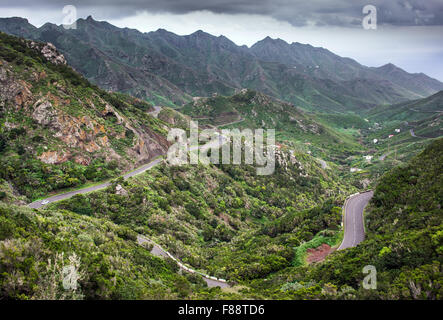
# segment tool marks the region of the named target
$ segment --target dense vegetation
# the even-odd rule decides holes
[[[39,210],[32,210],[23,206],[31,200],[61,189],[112,178],[157,154],[164,153],[164,140],[169,125],[187,128],[190,118],[173,109],[162,108],[157,119],[147,114],[153,109],[149,103],[118,93],[108,93],[91,84],[69,67],[51,63],[25,41],[0,33],[0,125],[0,298],[25,299],[212,299],[216,298],[259,299],[439,299],[443,299],[442,258],[443,140],[410,136],[409,126],[418,126],[432,138],[439,136],[440,118],[438,114],[408,123],[392,138],[385,138],[402,120],[390,120],[379,125],[350,113],[313,115],[286,103],[252,90],[243,90],[232,96],[215,95],[210,98],[197,98],[180,110],[207,125],[243,128],[276,128],[278,141],[276,170],[271,176],[257,176],[255,167],[248,165],[202,165],[170,166],[164,163],[128,180],[116,179],[104,190],[72,197]],[[369,184],[368,180],[399,164],[378,180],[374,196],[365,212],[367,239],[355,248],[334,252],[341,239],[342,204],[346,196]],[[201,277],[179,272],[175,261],[152,256],[149,246],[137,245],[137,234],[142,234],[160,244],[185,264],[210,275],[227,279],[233,288],[208,288]],[[362,159],[363,152],[374,154],[386,152],[394,145],[402,149],[403,157],[389,161],[373,159],[374,164]],[[364,290],[362,267],[373,264],[378,271],[377,290]],[[79,274],[79,288],[75,291],[63,289],[64,266],[73,266]],[[323,261],[310,263],[308,250],[327,247],[330,255]],[[41,98],[61,113],[57,125],[45,117],[52,109],[38,110]],[[54,161],[42,156],[50,152],[69,154],[69,158]],[[61,138],[88,135],[74,147]],[[68,130],[75,125],[84,120],[77,135]],[[358,166],[362,171],[350,174],[345,166]],[[378,144],[365,149],[374,137],[380,138]],[[102,145],[89,152],[90,142]],[[152,150],[141,149],[146,144],[157,146]],[[428,144],[426,151],[412,157]],[[331,160],[328,164],[315,157]],[[72,120],[61,125],[66,117]]]
[[[160,299],[178,299],[190,297],[196,291],[208,290],[202,279],[188,274],[181,275],[177,274],[178,266],[171,260],[165,260],[151,255],[148,250],[136,244],[136,234],[128,228],[116,225],[107,220],[93,218],[64,211],[45,210],[40,212],[22,207],[0,204],[0,299]],[[63,279],[67,276],[62,272],[66,266],[74,266],[79,276],[77,290],[64,290]]]
[[[399,299],[443,299],[443,275],[442,271],[443,235],[442,187],[443,183],[443,138],[432,144],[405,166],[395,168],[382,177],[366,212],[366,240],[356,247],[337,252],[331,255],[322,263],[310,268],[296,268],[275,274],[268,282],[255,282],[256,290],[265,288],[271,295],[278,291],[279,287],[289,288],[298,296],[307,294],[307,288],[329,291],[333,296],[342,298]],[[365,265],[374,265],[377,271],[377,290],[363,289],[362,282],[365,275],[362,271]]]
[[[305,152],[310,151],[314,156],[337,161],[361,151],[361,146],[357,143],[355,138],[334,128],[310,114],[288,103],[273,98],[253,90],[242,90],[231,96],[224,96],[218,95],[208,98],[201,98],[184,106],[180,111],[198,120],[200,124],[208,124],[220,126],[224,128],[261,128],[276,129],[276,138],[279,142],[291,144]],[[357,123],[361,124],[362,119],[357,116],[350,115],[349,125]],[[331,118],[338,118],[339,116],[330,115]]]
[[[97,21],[90,17],[76,21],[77,29],[68,29],[49,23],[37,28],[21,17],[0,19],[0,30],[25,38],[52,43],[64,53],[69,63],[91,81],[105,89],[122,92],[163,105],[181,105],[192,100],[196,96],[209,96],[215,93],[226,95],[233,94],[235,89],[247,88],[257,90],[310,110],[319,110],[330,113],[340,113],[352,110],[357,112],[375,105],[394,103],[424,97],[443,89],[443,83],[422,74],[410,74],[391,64],[378,68],[368,68],[351,59],[339,56],[323,48],[314,47],[308,44],[294,43],[290,44],[280,39],[265,38],[249,48],[237,45],[224,36],[217,37],[199,30],[190,35],[180,36],[162,29],[145,34],[133,29],[119,28],[105,21]]]
[[[275,174],[268,176],[256,176],[254,167],[226,165],[220,166],[185,166],[179,167],[163,165],[144,174],[125,181],[119,180],[105,190],[86,195],[80,195],[53,205],[58,208],[109,219],[116,223],[128,226],[155,239],[183,261],[212,275],[240,282],[247,279],[259,278],[293,264],[294,248],[317,237],[323,239],[320,243],[334,243],[338,240],[341,217],[341,200],[354,189],[344,184],[335,176],[327,176],[317,163],[306,155],[296,153],[292,163],[289,156],[277,166]],[[118,183],[125,189],[124,194],[117,194],[116,189]]]
[[[132,149],[137,148],[137,138],[144,139],[149,136],[164,144],[166,123],[149,116],[147,112],[153,107],[145,102],[122,94],[105,92],[89,82],[67,65],[50,63],[37,49],[45,44],[36,44],[37,48],[31,48],[30,42],[0,33],[0,66],[1,80],[0,101],[0,177],[12,182],[17,191],[31,199],[43,196],[54,190],[78,186],[88,182],[101,181],[118,175],[124,170],[136,165],[137,155]]]

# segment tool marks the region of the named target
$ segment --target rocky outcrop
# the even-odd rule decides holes
[[[115,189],[116,190],[116,194],[119,195],[127,196],[128,195],[128,191],[125,189],[119,184],[118,184]]]
[[[57,65],[59,64],[63,64],[65,65],[67,63],[65,58],[56,48],[53,44],[48,42],[47,44],[31,41],[28,44],[29,47],[38,50],[46,59],[52,63]]]
[[[32,118],[39,124],[47,126],[51,124],[54,120],[55,116],[56,118],[57,113],[50,102],[40,99],[33,106],[34,110],[32,114]]]
[[[36,158],[47,164],[58,164],[71,160],[82,165],[89,165],[94,158],[101,158],[105,161],[118,160],[119,165],[126,170],[132,168],[140,163],[144,163],[156,156],[165,153],[169,144],[163,136],[155,132],[147,123],[136,118],[130,118],[117,111],[115,107],[96,93],[85,95],[79,93],[63,81],[49,81],[43,85],[41,80],[47,78],[47,71],[32,69],[17,73],[11,64],[4,60],[0,59],[0,106],[6,113],[11,115],[21,110],[22,115],[35,123],[30,127],[25,121],[17,122],[14,118],[6,117],[3,126],[6,130],[10,130],[23,127],[28,132],[32,127],[42,129],[50,134],[44,138],[45,144],[38,147],[32,144],[25,147],[34,153]],[[27,42],[28,46],[38,50],[47,59],[55,64],[66,64],[64,58],[55,48],[52,44],[44,44],[33,42]],[[44,152],[37,150],[43,148]],[[122,143],[117,142],[124,139]],[[129,99],[128,104],[133,100]]]
[[[70,154],[68,153],[53,151],[46,151],[48,152],[43,152],[38,158],[43,162],[49,164],[59,164],[65,162],[70,159]]]

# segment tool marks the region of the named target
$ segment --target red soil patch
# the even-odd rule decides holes
[[[306,260],[308,264],[316,262],[320,262],[324,260],[326,256],[333,252],[334,250],[327,244],[322,244],[322,245],[316,248],[311,248],[307,249],[307,255]]]

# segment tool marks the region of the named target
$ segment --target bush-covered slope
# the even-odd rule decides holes
[[[358,289],[358,297],[369,297],[387,299],[443,299],[443,209],[443,139],[439,139],[430,145],[407,165],[395,168],[382,177],[366,212],[366,221],[367,239],[357,247],[343,251],[331,257],[323,264],[309,273],[310,278],[318,280],[331,282],[339,286],[348,285]],[[366,265],[374,265],[377,270],[377,290],[364,290],[361,285],[364,275],[361,269]]]
[[[339,235],[341,211],[333,208],[340,205],[343,197],[356,189],[345,184],[329,169],[327,173],[310,155],[284,152],[278,155],[278,161],[275,173],[269,176],[257,176],[254,167],[230,165],[215,166],[191,165],[181,167],[162,165],[126,181],[118,181],[103,191],[74,197],[52,205],[59,208],[97,217],[104,217],[116,223],[126,225],[155,239],[185,263],[216,276],[242,282],[254,278],[260,278],[290,265],[293,259],[293,247],[312,239],[319,233],[330,229],[325,235],[325,241],[334,241]],[[117,184],[121,185],[124,190],[116,191]],[[287,216],[279,224],[280,218]]]
[[[0,32],[0,176],[11,182],[18,191],[32,199],[42,196],[53,190],[80,185],[88,181],[97,181],[112,177],[125,170],[165,152],[168,144],[165,138],[167,128],[165,123],[148,115],[152,106],[146,102],[121,94],[110,94],[93,85],[64,63],[64,58],[52,45],[27,41]]]
[[[209,124],[232,128],[260,128],[276,130],[276,139],[280,142],[292,142],[298,144],[303,149],[309,148],[313,155],[326,159],[339,158],[343,159],[361,150],[361,146],[357,143],[356,139],[337,130],[327,125],[325,121],[320,122],[316,117],[296,107],[292,104],[276,99],[255,90],[243,89],[231,96],[224,96],[218,95],[206,98],[195,98],[194,101],[184,106],[180,111],[190,116],[201,124]]]
[[[162,29],[145,34],[133,29],[116,27],[104,21],[95,21],[92,17],[76,20],[77,29],[68,29],[48,23],[36,29],[26,19],[16,18],[0,19],[0,30],[23,37],[52,43],[62,50],[71,65],[94,83],[105,89],[127,93],[163,105],[183,104],[191,100],[192,96],[207,96],[217,92],[224,95],[232,94],[235,89],[250,88],[287,101],[310,110],[320,110],[327,112],[359,111],[379,104],[394,103],[423,97],[443,88],[443,84],[424,75],[410,74],[398,68],[393,71],[388,68],[367,68],[348,58],[342,58],[324,49],[296,43],[289,44],[281,40],[274,40],[268,37],[250,48],[239,46],[223,36],[216,37],[199,30],[190,35],[180,36]]]
[[[394,121],[406,121],[410,122],[425,119],[436,114],[442,114],[443,110],[443,91],[439,91],[439,92],[423,99],[414,100],[402,103],[391,105],[384,105],[374,108],[367,112],[368,118],[372,120],[381,122]]]
[[[0,203],[0,299],[180,299],[190,297],[197,292],[208,290],[202,279],[188,274],[181,275],[177,273],[178,267],[175,262],[152,256],[147,249],[136,244],[136,234],[128,228],[116,225],[104,219],[98,219],[65,211],[38,211],[27,208]],[[65,289],[64,285],[72,283],[63,267],[75,267],[78,278],[77,290]]]

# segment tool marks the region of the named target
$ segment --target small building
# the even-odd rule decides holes
[[[395,135],[392,134],[387,137],[390,138],[391,138]]]
[[[376,144],[378,141],[378,139],[373,139],[373,143]]]
[[[397,133],[400,133],[401,130],[398,128],[399,129],[395,129],[396,134]]]

